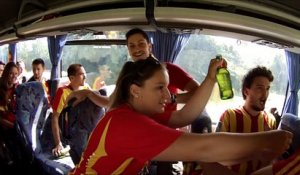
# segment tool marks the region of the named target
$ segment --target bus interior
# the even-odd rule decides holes
[[[206,75],[209,61],[220,53],[227,61],[227,67],[230,72],[234,94],[234,98],[227,100],[220,100],[219,90],[216,84],[205,110],[212,120],[213,132],[224,109],[236,107],[244,103],[241,92],[241,79],[248,70],[258,65],[266,66],[272,71],[274,78],[266,105],[266,111],[276,107],[281,118],[286,112],[299,117],[300,57],[300,2],[289,0],[284,1],[276,0],[227,0],[223,1],[215,0],[76,0],[12,0],[0,2],[0,60],[6,63],[10,61],[23,61],[26,67],[25,74],[27,78],[32,77],[31,62],[36,58],[43,58],[46,64],[46,71],[44,76],[48,79],[59,84],[52,89],[68,84],[67,67],[72,63],[79,63],[83,65],[87,73],[87,82],[95,91],[105,87],[109,96],[113,91],[116,79],[123,64],[131,59],[127,50],[125,34],[129,30],[136,27],[145,30],[150,37],[154,55],[161,61],[174,63],[182,68],[190,74],[199,82],[203,81]],[[67,174],[74,165],[64,158],[58,161],[44,165],[50,158],[46,156],[42,158],[41,169],[38,173],[52,174]],[[36,151],[32,151],[31,159],[36,159]],[[38,172],[32,171],[29,165],[28,172],[33,174]],[[7,168],[3,168],[9,172],[14,170]],[[182,129],[189,130],[190,126]],[[55,94],[55,89],[51,94]],[[33,147],[32,142],[29,147]]]

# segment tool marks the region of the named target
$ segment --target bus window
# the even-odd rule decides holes
[[[1,61],[5,63],[7,63],[8,53],[8,44],[7,44],[0,46],[0,61]]]
[[[37,58],[41,58],[44,60],[46,69],[43,75],[47,80],[50,79],[51,73],[51,69],[52,65],[50,59],[48,49],[47,39],[48,38],[44,37],[42,38],[38,38],[34,40],[22,41],[17,43],[16,46],[16,55],[17,61],[18,61],[22,60],[25,64],[25,75],[27,79],[27,80],[33,75],[32,70],[32,61]]]
[[[245,73],[250,69],[260,65],[267,67],[273,72],[274,80],[271,84],[270,92],[266,106],[266,111],[275,106],[281,114],[284,101],[287,84],[287,75],[285,54],[283,49],[272,48],[244,41],[222,37],[203,35],[191,35],[189,41],[177,58],[176,63],[192,75],[196,79],[200,82],[202,82],[207,72],[208,63],[211,58],[215,58],[216,54],[222,54],[228,63],[228,68],[230,72],[233,86],[234,94],[235,95],[233,99],[225,100],[220,99],[218,86],[216,85],[214,89],[209,102],[206,107],[207,111],[212,119],[213,123],[217,123],[222,113],[229,108],[234,108],[243,105],[244,103],[241,92],[241,81]]]
[[[87,73],[87,77],[86,82],[91,87],[96,90],[100,89],[102,86],[115,84],[116,79],[123,64],[129,59],[126,45],[105,44],[95,45],[86,45],[65,45],[63,49],[62,58],[62,79],[67,81],[67,75],[66,71],[69,65],[73,63],[78,63],[82,64],[85,69]],[[109,32],[101,36],[89,34],[83,36],[75,35],[71,35],[67,37],[68,41],[76,40],[80,40],[110,39],[122,39],[125,37],[121,33],[113,32]]]

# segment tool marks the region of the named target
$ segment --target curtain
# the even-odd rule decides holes
[[[48,48],[50,59],[52,64],[51,75],[51,80],[57,79],[58,77],[58,65],[61,59],[62,50],[64,45],[65,45],[66,39],[66,35],[57,35],[55,36],[49,36],[48,39]]]
[[[8,45],[8,62],[12,62],[10,61],[16,62],[16,43],[12,43]]]
[[[147,32],[148,35],[150,39],[150,42],[152,42],[152,52],[156,58],[157,58],[161,61],[166,62],[175,62],[176,58],[182,49],[186,44],[187,43],[190,36],[190,34],[181,34],[169,33],[165,33],[158,31],[154,32]]]
[[[284,113],[291,113],[295,115],[298,115],[298,106],[299,102],[298,95],[298,91],[300,87],[300,55],[289,51],[285,51],[286,58],[287,62],[288,77],[289,83],[289,95],[286,103],[284,107]]]

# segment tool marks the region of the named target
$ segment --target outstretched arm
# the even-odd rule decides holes
[[[221,133],[199,134],[184,133],[174,142],[170,146],[155,157],[154,160],[163,161],[174,161],[178,160],[187,161],[214,162],[220,162],[241,163],[241,161],[246,161],[252,159],[254,155],[263,159],[266,154],[269,159],[274,158],[280,155],[288,148],[292,138],[292,133],[282,130],[273,130],[264,132],[240,134],[234,133]]]
[[[75,97],[76,99],[77,100],[73,103],[73,107],[74,106],[80,102],[87,98],[89,98],[92,102],[101,107],[103,107],[107,108],[109,103],[109,97],[101,95],[100,94],[99,92],[87,89],[83,89],[85,90],[80,90],[72,92],[68,97],[67,100],[67,104],[69,100]]]

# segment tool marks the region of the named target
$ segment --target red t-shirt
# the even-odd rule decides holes
[[[55,111],[60,114],[63,109],[65,105],[67,97],[70,95],[73,90],[72,90],[71,86],[67,85],[69,86],[64,86],[57,89],[53,102],[52,107],[54,112]]]
[[[61,112],[65,106],[66,104],[66,100],[69,95],[73,92],[72,88],[69,84],[68,86],[64,86],[57,89],[54,99],[52,103],[53,103],[52,106],[53,111],[58,112],[56,113],[61,113]],[[85,85],[79,88],[80,90],[83,89],[89,89],[89,87]]]
[[[186,72],[178,66],[174,64],[166,62],[165,64],[169,74],[169,80],[170,80],[168,88],[171,94],[177,94],[179,89],[183,91],[186,86],[193,78]],[[176,110],[177,109],[177,105],[175,102],[174,104],[170,104],[166,105],[164,113],[154,116],[154,119],[158,122],[165,125],[167,124],[171,116],[172,112]]]
[[[300,149],[299,149],[295,151],[295,152],[292,156],[287,159],[281,160],[273,164],[272,168],[273,172],[274,175],[283,175],[287,174],[298,175],[300,174]]]
[[[137,174],[147,163],[150,160],[164,150],[178,138],[183,133],[180,131],[174,130],[160,124],[148,117],[134,111],[127,105],[123,105],[118,108],[107,113],[101,120],[91,134],[88,144],[79,164],[76,167],[71,173],[75,175],[84,174],[126,174],[130,175]]]
[[[8,104],[5,104],[5,100],[4,99],[0,99],[0,112],[2,116],[0,116],[1,117],[3,117],[3,119],[7,120],[12,123],[14,123],[16,119],[15,115],[16,105],[15,90],[18,84],[14,84],[12,87],[7,89],[6,92],[6,93],[8,96],[9,101]]]

